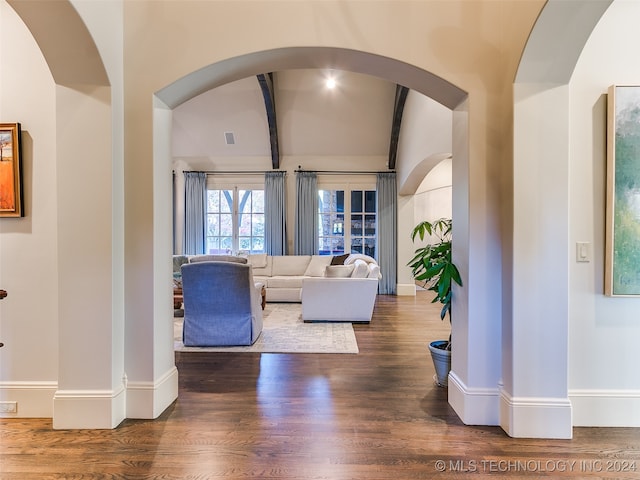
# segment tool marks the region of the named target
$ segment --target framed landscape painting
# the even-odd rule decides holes
[[[20,123],[0,123],[0,217],[23,217],[21,170],[21,130]]]
[[[605,294],[611,296],[640,296],[640,86],[614,86],[609,87],[608,98],[607,176],[605,282]]]

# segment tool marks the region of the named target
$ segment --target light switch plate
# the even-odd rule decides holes
[[[591,261],[591,246],[590,242],[576,242],[576,262],[587,262]]]

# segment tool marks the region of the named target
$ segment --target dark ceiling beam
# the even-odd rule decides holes
[[[273,80],[273,73],[266,74],[258,74],[257,76],[262,92],[264,99],[268,123],[270,140],[272,163],[272,169],[279,169],[280,165],[280,161],[279,144],[276,117],[275,98]]]
[[[388,166],[389,170],[394,170],[396,167],[397,152],[400,130],[404,107],[409,90],[407,87],[397,85],[396,90],[393,116],[391,133]]]

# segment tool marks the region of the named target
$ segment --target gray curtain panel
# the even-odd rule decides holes
[[[205,254],[205,229],[206,207],[206,174],[202,172],[184,172],[185,178],[185,213],[184,244],[183,249],[185,255]]]
[[[265,172],[265,253],[272,255],[286,255],[286,198],[285,194],[286,190],[286,172],[283,171]]]
[[[295,220],[294,245],[294,255],[312,255],[318,253],[318,203],[317,174],[314,172],[297,172],[296,181],[296,197]]]
[[[384,294],[396,294],[397,274],[397,193],[396,172],[381,172],[377,174],[377,198],[378,206],[377,253],[378,261],[382,275],[379,285],[379,293]]]

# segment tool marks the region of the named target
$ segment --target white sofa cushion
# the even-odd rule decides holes
[[[268,288],[301,288],[302,284],[303,276],[287,275],[289,276],[274,276],[267,279],[266,282]]]
[[[311,260],[311,255],[285,255],[283,256],[272,256],[272,268],[271,275],[273,276],[292,275],[303,276]]]
[[[333,257],[329,255],[313,255],[310,261],[304,274],[306,276],[316,277],[320,277],[324,276],[326,266],[330,265]]]
[[[355,267],[354,265],[330,265],[325,267],[325,277],[336,278],[347,278],[351,276]]]
[[[267,265],[267,256],[269,256],[266,253],[262,254],[252,254],[248,255],[247,260],[248,258],[248,263],[252,265],[253,268],[265,268]]]
[[[365,261],[357,259],[353,264],[354,268],[351,277],[354,278],[367,278],[369,274],[368,264]]]
[[[252,269],[254,277],[256,276],[265,277],[270,277],[272,274],[272,257],[267,255],[266,262],[266,266],[262,267],[257,267],[256,265],[252,265]]]

